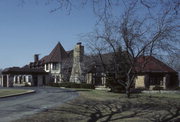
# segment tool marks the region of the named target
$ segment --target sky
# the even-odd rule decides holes
[[[23,66],[33,61],[33,54],[40,54],[40,58],[44,56],[49,54],[51,50],[55,47],[58,42],[60,42],[66,50],[70,50],[74,48],[75,44],[80,41],[80,35],[85,34],[92,31],[96,23],[96,19],[90,7],[86,6],[86,8],[80,9],[73,9],[69,14],[66,10],[61,10],[51,13],[50,11],[58,6],[54,3],[46,5],[44,2],[37,3],[29,2],[27,1],[23,6],[19,0],[0,0],[0,68],[4,68],[16,66]]]

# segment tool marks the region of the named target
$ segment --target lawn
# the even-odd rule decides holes
[[[25,93],[29,90],[19,89],[0,89],[0,97],[2,97],[14,95]]]
[[[58,107],[46,110],[42,112],[35,115],[29,116],[20,120],[15,121],[18,122],[97,122],[106,122],[110,121],[117,122],[154,122],[164,122],[175,121],[180,122],[180,94],[162,94],[158,93],[154,94],[132,94],[129,99],[123,94],[116,93],[112,93],[105,91],[79,89],[80,97],[77,98]]]

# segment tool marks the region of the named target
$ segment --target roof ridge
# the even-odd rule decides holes
[[[143,57],[148,59],[149,60],[143,70],[144,71],[151,71],[149,70],[154,71],[152,70],[156,71],[169,72],[177,72],[172,68],[170,67],[165,63],[157,58],[153,56],[142,56],[138,58],[138,64],[141,63],[142,63],[146,60],[143,59]]]
[[[49,62],[61,62],[59,61],[64,59],[62,58],[65,58],[67,54],[67,53],[64,48],[60,42],[58,42],[54,49],[53,49],[49,55]]]
[[[58,42],[58,43],[54,49],[51,51],[55,50],[55,52],[50,58],[50,60],[53,58],[57,51],[56,47],[57,49],[60,43],[61,46],[60,42]]]
[[[158,62],[159,62],[161,68],[165,66],[165,67],[170,69],[176,72],[175,70],[170,67],[165,63],[162,61],[161,61],[158,59],[154,57],[151,58],[153,58]]]

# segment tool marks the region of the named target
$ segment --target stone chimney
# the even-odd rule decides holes
[[[77,62],[78,61],[78,62],[82,62],[83,60],[84,50],[84,46],[81,45],[81,42],[78,42],[75,47],[73,54],[73,62]],[[77,60],[77,61],[76,61],[76,60]]]
[[[39,60],[39,54],[35,54],[34,57],[34,62],[38,62]]]
[[[80,42],[78,43],[77,43],[74,49],[73,54],[73,65],[71,73],[70,82],[80,83],[83,82],[84,78],[84,76],[82,74],[82,65],[84,53],[84,46],[81,45],[81,42]]]

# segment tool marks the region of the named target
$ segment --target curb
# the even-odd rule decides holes
[[[1,96],[0,99],[3,98],[11,97],[24,95],[27,94],[36,93],[36,91],[34,90],[29,90],[26,92],[15,94],[7,95],[5,96]]]

